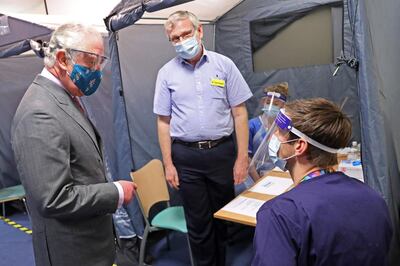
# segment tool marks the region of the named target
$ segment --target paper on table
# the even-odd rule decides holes
[[[284,173],[285,172],[278,167],[276,167],[271,170],[273,171],[280,172]]]
[[[239,196],[238,196],[224,207],[223,206],[222,210],[240,214],[253,217],[255,218],[258,210],[258,209],[266,202],[261,200]]]
[[[260,181],[250,189],[250,191],[264,194],[273,195],[279,195],[286,191],[293,183],[293,181],[289,178],[276,177],[272,176],[267,176]]]

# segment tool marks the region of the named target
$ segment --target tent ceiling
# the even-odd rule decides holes
[[[45,0],[0,0],[0,12],[15,17],[53,28],[61,24],[69,22],[77,22],[99,26],[103,27],[103,23],[102,19],[108,15],[108,14],[119,1],[120,0],[106,0],[102,1],[90,0],[70,0],[66,1],[54,0],[46,0],[48,16],[46,13]]]
[[[47,4],[48,14],[52,15],[73,16],[105,17],[109,12],[120,0],[105,0],[101,1],[95,0],[67,0],[69,1],[52,0],[0,0],[1,12],[8,13],[43,14],[41,15],[46,15],[46,10],[45,3]]]
[[[99,26],[103,28],[103,18],[107,16],[112,9],[121,1],[119,0],[70,0],[66,1],[54,0],[0,0],[0,12],[12,16],[39,24],[54,28],[58,25],[68,22],[80,22]],[[151,13],[145,13],[142,19],[136,23],[163,23],[169,14],[177,10],[185,9],[194,12],[203,21],[213,21],[224,14],[243,0],[197,0]],[[45,1],[47,5],[48,16],[46,14]]]
[[[151,18],[166,19],[169,15],[175,11],[182,10],[186,10],[190,11],[194,13],[198,16],[200,20],[205,21],[214,21],[227,12],[239,3],[244,0],[194,0],[196,1],[189,2],[176,6],[175,6],[155,12],[151,13],[145,13],[143,18]]]

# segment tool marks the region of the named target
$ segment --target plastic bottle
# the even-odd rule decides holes
[[[360,154],[357,142],[355,141],[353,141],[348,156],[348,160],[357,161],[355,160],[360,160]]]

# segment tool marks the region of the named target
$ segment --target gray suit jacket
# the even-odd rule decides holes
[[[118,202],[118,191],[115,185],[106,181],[101,153],[101,148],[96,137],[95,131],[91,124],[77,108],[65,90],[43,76],[38,75],[23,97],[14,117],[12,128],[12,144],[19,174],[27,195],[28,207],[31,213],[33,232],[33,242],[36,266],[78,266],[95,265],[108,266],[112,265],[115,255],[115,244],[112,221],[112,213],[116,210]]]

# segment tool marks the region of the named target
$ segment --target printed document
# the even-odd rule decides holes
[[[259,193],[263,194],[274,195],[279,195],[286,191],[293,183],[292,179],[288,178],[281,177],[267,176],[260,181],[251,188],[250,191]]]
[[[255,219],[258,209],[266,202],[261,200],[246,197],[242,196],[238,196],[224,207],[223,206],[222,210],[252,217],[254,217]]]

